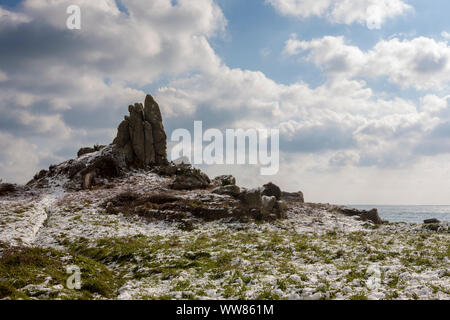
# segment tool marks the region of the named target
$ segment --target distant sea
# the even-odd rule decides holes
[[[450,205],[402,205],[348,205],[351,207],[358,209],[369,210],[376,207],[381,218],[390,222],[406,222],[423,223],[423,220],[433,218],[443,221],[450,222]]]

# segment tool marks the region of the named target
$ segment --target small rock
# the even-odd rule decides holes
[[[282,192],[281,195],[281,199],[288,202],[295,202],[304,203],[304,197],[303,193],[299,191],[300,192],[291,192],[293,193],[287,192]]]
[[[435,218],[430,218],[432,219],[426,219],[424,220],[424,224],[429,224],[440,223],[440,220],[439,220]]]
[[[189,232],[194,230],[195,229],[194,224],[192,221],[192,220],[187,219],[183,219],[180,224],[179,229],[184,231],[188,231]]]
[[[360,215],[361,220],[366,221],[371,221],[376,224],[378,225],[383,223],[383,220],[379,217],[377,209],[373,209],[369,211],[363,211]]]
[[[215,177],[212,182],[214,185],[221,186],[236,185],[236,179],[231,175],[223,175]]]
[[[224,185],[226,186],[221,186],[214,189],[212,192],[216,194],[224,195],[228,195],[234,197],[238,197],[240,193],[240,189],[238,186],[234,185]]]
[[[79,149],[78,153],[77,154],[78,157],[80,157],[86,154],[92,153],[95,152],[95,149],[90,147],[87,147]]]
[[[93,172],[89,172],[84,176],[83,181],[83,189],[85,189],[86,190],[91,188],[93,184],[94,176],[95,178],[95,173]]]
[[[261,193],[259,189],[252,189],[250,190],[245,190],[241,192],[238,198],[243,206],[249,209],[260,209],[262,206],[262,200]]]

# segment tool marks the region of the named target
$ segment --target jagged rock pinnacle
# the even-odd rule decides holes
[[[163,165],[167,164],[166,138],[166,134],[163,127],[162,118],[159,106],[151,95],[147,95],[144,106],[138,102],[134,106],[130,105],[129,110],[130,115],[126,117],[119,126],[117,135],[113,143],[116,147],[116,151],[121,153],[127,165],[142,168],[154,165]]]

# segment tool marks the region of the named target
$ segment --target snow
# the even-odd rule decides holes
[[[136,216],[115,215],[107,214],[102,205],[108,199],[126,191],[142,194],[159,191],[166,191],[172,180],[152,173],[136,171],[123,178],[112,181],[113,188],[103,188],[74,192],[65,191],[62,187],[68,181],[53,179],[47,189],[31,190],[15,196],[0,198],[0,241],[12,246],[21,245],[66,250],[65,242],[73,243],[83,238],[94,244],[97,239],[127,237],[138,235],[150,237],[177,238],[181,247],[169,252],[158,252],[154,259],[167,262],[192,250],[183,251],[183,246],[189,244],[202,237],[212,238],[222,233],[235,236],[227,237],[229,243],[220,243],[218,248],[208,248],[212,260],[227,252],[232,255],[231,264],[235,270],[224,272],[221,279],[211,279],[212,272],[200,273],[193,268],[186,269],[169,279],[160,279],[157,274],[137,279],[127,278],[123,286],[117,291],[117,299],[135,299],[161,297],[180,299],[188,295],[204,299],[237,298],[224,293],[224,286],[246,287],[245,299],[255,299],[268,288],[272,294],[285,299],[346,299],[361,292],[370,299],[383,299],[390,295],[394,298],[449,299],[450,295],[448,246],[450,242],[447,224],[443,224],[442,231],[434,233],[423,229],[422,225],[404,223],[383,225],[378,228],[368,228],[369,223],[356,218],[334,213],[329,206],[298,205],[290,207],[286,219],[268,223],[248,223],[216,221],[199,223],[194,233],[180,230],[177,223],[164,221],[150,222]],[[368,276],[348,280],[351,271],[368,271],[370,266],[378,268],[383,278],[381,287],[368,289]],[[186,199],[209,198],[213,201],[227,198],[205,190],[191,191],[172,191],[179,197]],[[434,266],[407,265],[405,259],[415,257],[419,241],[423,247],[419,253],[434,262]],[[23,288],[28,291],[59,290],[44,283]],[[303,252],[289,239],[305,239],[308,251]],[[432,249],[448,253],[442,260],[435,260]],[[135,267],[137,265],[121,266],[113,263],[107,266],[112,270]],[[176,284],[181,281],[189,281],[189,287],[184,290],[177,289]],[[239,240],[238,235],[251,236],[254,240],[247,242]],[[397,278],[399,282],[393,290],[388,283]],[[138,267],[144,262],[141,256],[135,258]],[[345,266],[359,257],[359,261],[350,267]],[[376,254],[385,256],[378,262]],[[287,261],[287,267],[282,270],[281,265]],[[285,287],[280,286],[280,281],[286,281]],[[273,236],[280,236],[274,243]],[[242,274],[236,278],[236,271]],[[419,235],[426,235],[422,240]],[[343,252],[342,257],[336,253]]]

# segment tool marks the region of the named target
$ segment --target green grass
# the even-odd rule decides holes
[[[28,299],[33,297],[28,296],[23,288],[29,285],[38,285],[44,283],[46,279],[50,279],[48,286],[62,285],[65,289],[63,290],[64,296],[61,298],[80,299],[92,299],[95,294],[108,298],[114,297],[115,293],[118,288],[118,284],[112,272],[103,265],[85,257],[79,256],[73,256],[63,262],[63,257],[67,257],[67,253],[64,253],[57,250],[37,248],[16,248],[6,248],[3,252],[0,262],[0,298],[9,297],[13,299]],[[82,285],[81,290],[71,290],[66,288],[66,282],[69,276],[66,271],[67,265],[76,265],[80,267]],[[57,298],[59,293],[56,292],[48,297],[50,299]]]
[[[22,298],[26,299],[33,298],[22,288],[29,284],[42,284],[48,276],[52,279],[49,286],[60,284],[64,286],[68,276],[65,271],[66,265],[72,264],[81,266],[83,286],[81,292],[65,289],[50,298],[92,299],[96,297],[115,298],[120,287],[128,280],[143,281],[141,286],[152,290],[133,293],[133,297],[147,299],[174,299],[170,292],[180,292],[179,298],[194,299],[206,297],[208,290],[215,290],[220,297],[232,299],[281,299],[291,293],[301,293],[305,290],[320,293],[323,298],[332,299],[337,296],[354,299],[366,299],[372,292],[363,287],[369,276],[367,270],[370,265],[396,266],[395,272],[388,276],[382,271],[382,285],[388,299],[408,297],[414,299],[413,295],[404,289],[406,282],[401,282],[398,275],[404,272],[414,273],[437,268],[444,270],[450,253],[447,234],[438,233],[394,233],[382,229],[371,231],[361,231],[348,233],[329,231],[323,234],[302,233],[261,223],[256,226],[244,225],[204,230],[200,225],[195,232],[176,232],[169,236],[142,236],[113,237],[94,240],[80,238],[76,240],[62,236],[56,239],[66,251],[32,248],[11,249],[11,253],[4,254],[0,260],[0,291],[0,297]],[[335,286],[326,274],[318,276],[317,270],[331,272],[341,285]],[[442,286],[434,286],[433,291],[445,293],[449,291]],[[292,280],[291,275],[299,275],[299,279]],[[154,288],[162,289],[156,293],[152,293]],[[358,280],[358,284],[353,284],[353,280]],[[276,277],[273,282],[269,276]],[[350,294],[348,288],[354,288]],[[68,262],[62,257],[69,257]]]

